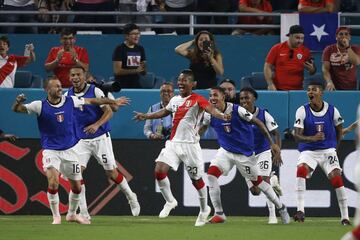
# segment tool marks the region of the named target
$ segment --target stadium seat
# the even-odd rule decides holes
[[[31,88],[42,88],[43,86],[43,78],[39,75],[34,74],[33,76],[32,74],[32,79]]]
[[[252,76],[245,76],[241,78],[240,81],[240,90],[245,87],[251,87],[250,80],[251,77],[252,79]]]
[[[15,75],[14,88],[30,88],[32,85],[32,73],[29,71],[16,71]]]
[[[147,72],[147,74],[145,75],[140,75],[139,81],[142,88],[146,89],[150,89],[153,88],[153,87],[155,83],[155,74],[151,72]]]
[[[166,82],[166,79],[163,77],[159,76],[155,76],[155,82],[153,88],[154,89],[159,89],[161,85],[165,82]]]
[[[249,81],[252,88],[260,90],[267,90],[267,88],[268,86],[264,76],[264,73],[262,72],[252,72],[251,77],[250,79],[249,77]]]

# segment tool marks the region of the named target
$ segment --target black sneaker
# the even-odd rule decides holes
[[[347,226],[352,224],[350,222],[348,219],[342,219],[341,221],[341,225]]]
[[[305,218],[305,216],[304,212],[300,211],[297,211],[295,215],[293,217],[294,221],[297,222],[295,221],[300,222],[304,222]]]

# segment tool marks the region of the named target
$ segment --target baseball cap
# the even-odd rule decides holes
[[[286,36],[288,36],[292,34],[300,34],[298,33],[304,34],[304,30],[303,27],[302,27],[299,25],[294,25],[290,27],[289,32]]]
[[[235,88],[236,86],[236,85],[234,81],[228,78],[227,78],[223,80],[222,80],[219,85],[219,86],[224,83],[231,83]]]
[[[348,31],[350,34],[350,28],[349,28],[345,26],[341,26],[339,27],[338,27],[336,31],[336,36],[340,31],[344,30]]]

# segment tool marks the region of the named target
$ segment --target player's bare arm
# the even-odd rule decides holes
[[[99,105],[110,104],[114,104],[118,106],[123,106],[130,105],[130,99],[126,97],[122,97],[115,99],[115,100],[107,98],[84,98],[85,104],[88,105]]]
[[[277,144],[281,150],[282,142],[280,133],[278,129],[275,129],[270,132],[270,133],[273,137],[274,141],[275,139],[275,144]]]
[[[317,132],[315,135],[311,136],[306,136],[302,133],[305,131],[301,128],[296,128],[295,126],[294,133],[294,137],[297,142],[312,142],[321,141],[325,139],[325,136],[323,132]]]
[[[352,123],[352,124],[347,127],[342,129],[342,134],[343,136],[351,132],[352,131],[358,126],[359,120],[356,120],[356,121]]]
[[[16,99],[12,107],[12,109],[14,112],[23,113],[27,113],[27,110],[23,103],[26,101],[26,96],[23,94],[19,94],[16,98]]]
[[[148,119],[156,119],[168,116],[170,113],[171,115],[171,111],[169,111],[165,108],[163,108],[159,110],[160,111],[149,113],[144,113],[133,111],[134,115],[133,120],[142,121]]]
[[[110,120],[113,115],[113,112],[109,105],[105,105],[101,107],[103,111],[103,113],[99,120],[94,123],[86,127],[85,127],[83,131],[88,134],[94,134],[98,129],[101,126],[105,123]]]
[[[343,128],[342,124],[340,124],[335,127],[336,133],[337,144],[339,144],[341,140],[343,137]]]
[[[280,151],[280,147],[275,143],[274,142],[269,132],[264,123],[257,118],[255,117],[253,117],[250,122],[254,124],[259,128],[262,133],[267,139],[269,142],[271,146],[271,150],[273,157],[273,162],[276,166],[280,166],[282,163],[282,161]]]
[[[226,114],[222,113],[216,108],[211,104],[209,105],[205,108],[206,113],[207,112],[213,116],[219,119],[221,119],[225,121],[227,121],[231,120],[231,114]]]

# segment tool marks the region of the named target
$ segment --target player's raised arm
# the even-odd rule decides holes
[[[131,105],[130,104],[130,99],[126,97],[121,97],[116,99],[102,98],[84,98],[84,104],[91,105],[98,105],[109,104],[113,104],[119,106]]]
[[[133,120],[142,121],[148,119],[156,119],[164,117],[169,115],[170,113],[171,115],[171,111],[170,111],[165,108],[163,108],[159,110],[160,111],[149,113],[144,113],[133,111],[134,115]]]
[[[225,121],[227,121],[231,120],[231,114],[226,114],[222,113],[215,107],[211,104],[210,104],[205,107],[205,111],[215,117],[221,119]]]
[[[16,99],[12,106],[12,110],[15,112],[20,113],[27,113],[27,110],[23,103],[26,101],[26,96],[23,94],[19,94],[16,98]]]

